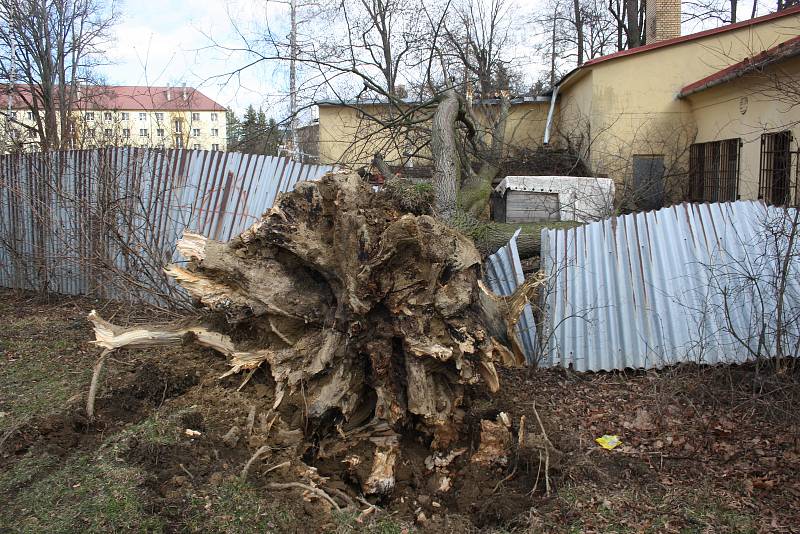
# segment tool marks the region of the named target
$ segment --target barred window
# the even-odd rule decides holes
[[[739,138],[692,144],[690,148],[689,181],[690,179],[689,200],[696,202],[721,202],[734,201],[738,199],[739,166],[739,158],[741,142]]]
[[[761,135],[761,148],[759,182],[759,198],[770,204],[781,206],[790,205],[793,200],[793,195],[791,179],[791,149],[792,135],[790,131],[775,132]]]

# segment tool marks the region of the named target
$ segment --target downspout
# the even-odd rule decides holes
[[[543,144],[548,145],[550,141],[551,131],[556,101],[560,86],[561,85],[556,85],[553,90],[550,103],[550,107],[548,113],[544,134]]]

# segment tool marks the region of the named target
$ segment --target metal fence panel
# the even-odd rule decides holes
[[[227,241],[251,225],[272,206],[278,194],[291,190],[300,179],[314,180],[333,170],[332,166],[307,165],[291,162],[287,158],[194,150],[161,150],[124,147],[0,156],[0,286],[23,289],[45,290],[68,294],[88,294],[109,298],[130,298],[132,292],[147,300],[162,302],[176,296],[176,287],[153,273],[172,259],[177,259],[174,246],[185,228],[203,234],[212,239]]]
[[[518,229],[511,238],[509,243],[487,258],[484,265],[485,271],[484,281],[495,294],[506,296],[513,294],[517,287],[524,282],[524,276],[518,252],[516,240],[520,232]],[[535,319],[530,305],[526,303],[519,321],[515,327],[518,339],[523,349],[528,364],[535,363],[539,354]]]
[[[542,268],[550,281],[544,296],[544,321],[542,327],[543,365],[572,367],[581,372],[630,368],[655,368],[680,362],[731,363],[762,356],[795,355],[800,333],[800,285],[796,239],[790,239],[797,231],[797,211],[768,207],[758,200],[715,204],[683,204],[655,211],[625,215],[566,230],[542,230]]]

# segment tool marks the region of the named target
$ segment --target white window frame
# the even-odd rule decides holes
[[[148,129],[144,128],[140,128],[139,131],[139,137],[148,137],[149,134]]]
[[[194,112],[192,112],[191,118],[192,116],[192,121],[199,121],[200,119],[200,113]]]
[[[142,121],[146,120],[147,117],[147,113],[145,112],[139,112],[139,120]]]

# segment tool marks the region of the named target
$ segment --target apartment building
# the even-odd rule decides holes
[[[76,149],[115,146],[225,150],[227,138],[225,108],[193,87],[113,86],[85,86],[78,89],[69,123],[69,132],[60,132],[65,147]],[[31,108],[31,91],[25,86],[16,86],[9,116],[7,110],[2,113],[3,131],[13,145],[29,149],[37,149],[38,134],[30,128],[36,124],[35,112]]]

